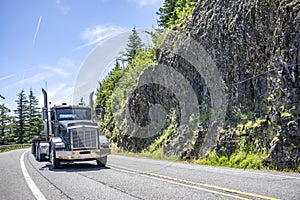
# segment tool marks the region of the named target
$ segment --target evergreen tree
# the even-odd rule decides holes
[[[29,142],[33,137],[37,135],[42,134],[43,130],[43,123],[41,118],[41,114],[39,110],[40,109],[38,106],[38,101],[35,95],[33,93],[31,88],[30,91],[28,98],[27,113],[26,125],[27,129],[26,133],[24,136],[24,140],[25,142]]]
[[[5,144],[13,144],[17,143],[18,139],[18,135],[17,137],[15,130],[16,130],[15,126],[16,128],[16,121],[15,117],[10,117],[10,121],[6,128],[4,139]]]
[[[107,101],[111,98],[111,94],[112,94],[115,87],[120,78],[124,75],[124,71],[121,67],[117,59],[115,66],[111,72],[109,72],[108,77],[107,77],[101,82],[99,82],[99,88],[97,92],[97,96],[96,105],[99,107],[104,107],[104,109],[107,105]]]
[[[165,0],[162,7],[160,7],[158,12],[156,13],[159,17],[158,22],[158,24],[160,27],[167,28],[169,27],[170,21],[177,18],[177,16],[175,16],[175,9],[177,0]]]
[[[14,111],[16,115],[16,119],[15,130],[16,133],[18,138],[17,143],[18,143],[22,144],[24,141],[24,135],[26,135],[26,131],[27,127],[26,128],[27,120],[27,110],[28,100],[26,95],[25,94],[24,90],[20,90],[22,91],[17,95],[18,99],[16,101],[17,105],[17,109],[15,110]]]
[[[11,123],[11,119],[13,119],[9,116],[10,110],[4,105],[6,104],[0,104],[0,145],[3,145],[8,143],[7,139],[8,135],[10,129],[9,128]],[[5,99],[1,94],[0,95],[0,99]]]
[[[163,5],[156,14],[159,16],[158,23],[159,26],[165,29],[172,27],[173,25],[177,25],[183,22],[187,16],[189,16],[192,12],[195,5],[198,0],[165,0]]]
[[[114,71],[118,70],[122,70],[121,66],[118,59],[116,59],[115,68],[114,66]]]
[[[132,60],[136,54],[138,49],[142,48],[142,43],[141,39],[138,34],[135,27],[132,29],[132,33],[129,37],[128,43],[127,44],[126,53],[123,55],[126,57],[125,60],[126,61],[130,64]]]

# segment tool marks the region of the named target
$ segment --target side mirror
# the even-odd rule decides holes
[[[100,119],[103,123],[105,114],[105,108],[101,106],[102,107],[96,107],[95,110],[97,118],[101,117],[100,118]]]

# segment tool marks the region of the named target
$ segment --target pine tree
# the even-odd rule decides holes
[[[39,110],[38,103],[38,101],[35,95],[33,93],[31,88],[30,91],[28,98],[28,102],[27,109],[26,109],[28,114],[27,115],[26,126],[27,128],[26,135],[24,135],[24,140],[25,142],[29,142],[33,137],[34,136],[41,134],[42,134],[43,128],[43,123],[41,118],[41,114]]]
[[[3,145],[8,143],[7,139],[7,135],[8,135],[10,129],[9,129],[11,122],[12,117],[10,115],[9,117],[10,110],[4,105],[6,104],[0,104],[0,145]],[[0,95],[0,99],[5,99],[1,94]]]
[[[139,49],[143,47],[141,39],[138,34],[135,27],[133,27],[132,32],[132,33],[129,37],[128,43],[127,44],[126,53],[123,55],[127,58],[125,60],[130,64],[132,60],[136,54],[138,50]]]
[[[168,28],[171,20],[176,20],[177,16],[176,16],[174,11],[175,11],[176,4],[177,0],[165,0],[162,7],[160,7],[158,12],[156,14],[159,16],[158,23],[159,26],[164,28]]]
[[[24,90],[20,90],[22,91],[17,95],[18,99],[16,101],[17,105],[17,109],[15,110],[14,111],[16,115],[16,120],[15,131],[17,135],[18,138],[17,143],[18,143],[22,144],[24,141],[24,135],[26,135],[26,131],[27,127],[26,128],[27,120],[26,122],[27,116],[27,110],[28,100]]]
[[[187,16],[189,16],[192,12],[195,5],[198,0],[165,0],[163,5],[156,14],[159,16],[158,23],[159,26],[165,29],[172,27],[173,25],[177,25],[183,22]]]

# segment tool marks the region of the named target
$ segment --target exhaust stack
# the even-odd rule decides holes
[[[46,142],[48,142],[49,138],[49,131],[50,131],[49,127],[49,123],[48,108],[48,101],[47,92],[42,88],[43,95],[44,99],[44,106],[42,110],[43,110],[43,111],[42,115],[43,113],[44,129],[46,137]]]
[[[89,98],[89,106],[91,110],[91,116],[93,121],[96,122],[96,115],[94,111],[94,103],[93,99],[94,91],[90,93]]]

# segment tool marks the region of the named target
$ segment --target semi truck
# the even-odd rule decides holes
[[[67,163],[81,161],[88,161],[95,160],[98,166],[104,167],[107,162],[107,157],[111,151],[109,142],[105,135],[100,132],[98,125],[94,121],[96,115],[93,111],[93,107],[91,102],[89,107],[82,104],[74,105],[69,105],[65,104],[49,107],[48,99],[46,90],[42,89],[44,100],[44,106],[42,109],[42,116],[44,124],[44,134],[36,136],[32,140],[32,153],[38,161],[49,160],[53,169],[60,168],[62,163]],[[90,103],[92,100],[92,93],[90,96]]]

